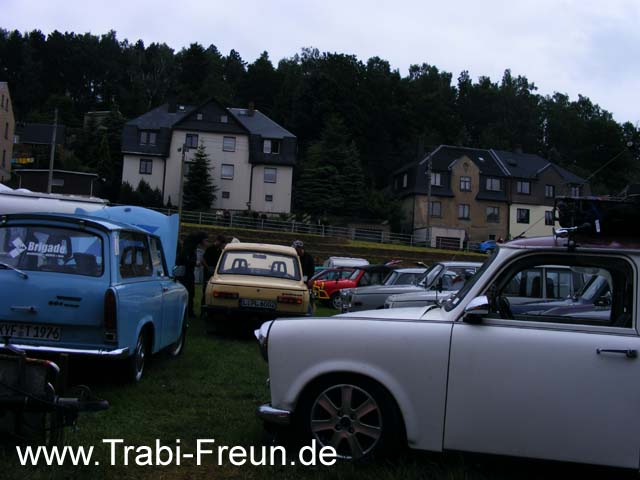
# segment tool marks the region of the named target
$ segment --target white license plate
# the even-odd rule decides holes
[[[275,310],[277,307],[276,302],[270,300],[250,299],[240,299],[240,306],[243,307],[250,308],[271,309]]]
[[[5,323],[0,323],[0,339],[6,337],[39,340],[60,341],[61,337],[61,328],[56,326],[27,324]]]

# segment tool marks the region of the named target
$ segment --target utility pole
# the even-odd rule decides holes
[[[428,246],[431,246],[430,215],[431,217],[431,180],[432,164],[432,160],[431,155],[429,155],[427,165],[426,175],[427,187],[427,201],[426,224],[426,233],[428,242]]]
[[[55,150],[57,131],[57,126],[58,110],[57,107],[54,111],[54,121],[52,133],[51,146],[49,167],[48,178],[48,194],[52,193],[53,173],[54,162]]]
[[[181,152],[182,150],[182,155],[180,167],[179,182],[179,191],[178,208],[179,222],[178,237],[179,239],[181,229],[182,221],[183,197],[184,170],[185,157],[187,146],[185,142],[182,147]]]

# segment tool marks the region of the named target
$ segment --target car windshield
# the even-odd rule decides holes
[[[475,273],[469,280],[467,280],[463,287],[450,297],[444,303],[444,307],[445,311],[449,311],[456,307],[459,303],[467,294],[493,262],[497,256],[497,252],[494,252]]]
[[[418,281],[418,285],[424,288],[429,288],[433,283],[439,274],[443,270],[443,266],[440,264],[434,264],[426,271],[422,278]]]
[[[357,279],[363,269],[358,269],[353,270],[353,272],[348,276],[349,280],[357,280]]]
[[[246,275],[279,278],[294,280],[301,280],[298,258],[290,255],[275,252],[263,251],[239,250],[231,250],[224,253],[218,267],[218,274]]]
[[[101,276],[103,271],[103,247],[102,240],[98,235],[87,232],[65,228],[33,225],[27,226],[12,226],[0,228],[0,262],[21,270],[92,276]]]

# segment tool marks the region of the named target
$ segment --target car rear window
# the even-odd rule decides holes
[[[25,271],[38,271],[99,277],[103,272],[103,243],[101,237],[89,232],[58,227],[38,226],[8,226],[0,228],[0,262]]]
[[[233,250],[224,253],[218,267],[218,274],[249,275],[297,280],[301,280],[298,258],[293,256],[271,252],[257,251]]]

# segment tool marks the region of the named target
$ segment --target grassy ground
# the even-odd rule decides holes
[[[256,406],[268,400],[269,394],[265,384],[267,367],[259,355],[256,342],[248,334],[241,338],[221,338],[207,335],[202,320],[192,322],[184,355],[175,360],[161,354],[155,357],[140,385],[124,385],[117,381],[110,364],[72,364],[74,381],[90,384],[96,394],[110,401],[111,408],[105,412],[81,415],[78,431],[67,430],[64,445],[96,446],[95,458],[101,461],[101,465],[81,468],[67,467],[60,468],[48,467],[28,468],[18,466],[15,450],[8,450],[0,454],[0,480],[107,479],[259,479],[366,479],[374,477],[378,480],[401,478],[418,479],[487,479],[583,477],[595,474],[604,478],[613,478],[623,475],[617,471],[551,463],[457,454],[407,453],[391,461],[356,465],[342,463],[332,467],[250,467],[218,466],[212,456],[201,467],[186,459],[181,466],[156,467],[108,466],[108,448],[101,444],[102,438],[123,438],[128,445],[154,445],[156,438],[166,445],[175,445],[175,439],[181,439],[182,452],[195,451],[195,440],[199,438],[214,438],[217,445],[259,446],[264,444],[266,437],[254,413]],[[321,307],[316,314],[329,315],[335,311]]]

